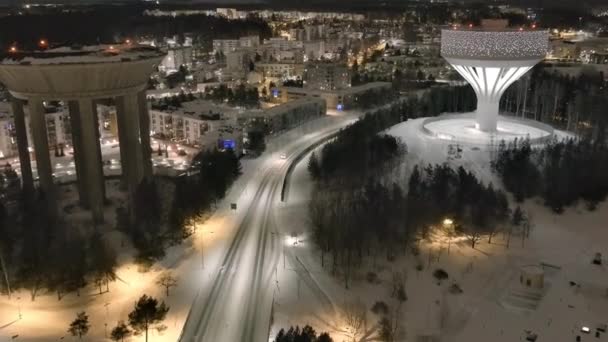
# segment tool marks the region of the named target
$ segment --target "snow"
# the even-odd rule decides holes
[[[67,336],[67,326],[78,311],[86,310],[93,324],[88,340],[102,340],[106,329],[111,329],[119,319],[125,320],[136,298],[146,293],[165,300],[171,308],[165,323],[168,329],[161,334],[152,331],[150,341],[176,341],[180,335],[188,313],[203,310],[213,283],[224,276],[226,290],[219,292],[220,309],[210,311],[214,341],[236,341],[238,334],[246,325],[238,320],[251,308],[251,297],[261,298],[254,314],[257,332],[268,332],[268,311],[273,311],[270,340],[281,327],[310,324],[318,331],[329,331],[337,342],[350,340],[342,313],[348,303],[361,300],[368,309],[379,299],[395,307],[396,301],[390,295],[389,287],[394,272],[405,273],[407,298],[400,321],[404,328],[397,341],[411,341],[423,336],[433,336],[445,341],[521,341],[530,330],[539,335],[539,341],[572,341],[582,326],[594,327],[608,322],[608,270],[603,266],[592,265],[591,260],[597,251],[608,256],[608,204],[602,202],[593,213],[576,206],[557,216],[532,199],[521,206],[533,216],[533,226],[529,239],[523,240],[515,233],[507,249],[505,236],[498,234],[490,245],[485,238],[473,250],[466,241],[454,239],[449,248],[439,236],[420,243],[420,255],[402,253],[391,263],[380,254],[374,263],[370,257],[355,271],[349,289],[345,289],[342,280],[331,275],[330,257],[326,257],[325,268],[321,267],[319,254],[310,238],[310,222],[307,215],[312,183],[306,169],[307,157],[294,168],[286,203],[264,186],[264,174],[276,180],[298,149],[319,137],[320,133],[345,124],[350,118],[328,116],[276,137],[269,142],[267,153],[255,160],[243,159],[243,173],[208,221],[198,223],[195,235],[183,244],[169,249],[165,258],[143,274],[128,258],[123,258],[118,273],[120,280],[110,285],[110,292],[99,295],[92,285],[83,290],[80,297],[70,293],[60,303],[53,294],[42,294],[32,303],[26,290],[15,293],[11,299],[0,296],[0,340],[18,334],[20,341],[47,341]],[[488,166],[492,151],[465,146],[460,154],[449,154],[451,142],[425,135],[420,128],[424,119],[415,119],[392,127],[386,132],[400,137],[408,146],[408,154],[394,176],[405,178],[415,163],[444,163],[469,169],[486,182],[499,183]],[[247,266],[255,260],[255,243],[248,239],[231,268],[224,268],[224,259],[239,227],[247,215],[253,215],[255,223],[249,226],[248,231],[257,232],[263,227],[266,213],[276,232],[270,242],[261,291],[249,288],[252,272]],[[544,264],[543,269],[546,287],[535,293],[521,287],[519,277],[522,266]],[[169,298],[154,282],[168,268],[179,278],[178,286],[172,289]],[[377,316],[367,310],[367,336],[357,341],[373,341],[376,335]],[[442,267],[450,277],[439,286],[431,273]],[[452,294],[448,290],[453,281],[463,289],[463,294]],[[378,275],[379,283],[367,283],[366,276],[371,270]],[[266,188],[263,201],[255,194]],[[238,210],[230,210],[229,203],[238,203]],[[286,160],[279,158],[284,152],[290,157]],[[416,271],[417,265],[423,265],[423,271]],[[597,342],[608,339],[604,334]],[[126,245],[121,255],[129,252]],[[130,340],[142,341],[141,336]],[[522,302],[522,295],[530,297]]]
[[[18,65],[22,64],[35,65],[79,64],[96,63],[114,63],[159,57],[164,55],[160,50],[147,46],[140,45],[120,44],[112,45],[106,44],[100,45],[84,46],[80,48],[65,47],[60,47],[31,53],[18,51],[14,56],[10,56],[1,61],[0,64],[9,65]]]
[[[533,225],[529,238],[522,242],[520,235],[514,234],[507,249],[505,235],[497,234],[490,245],[485,238],[473,250],[466,240],[452,242],[449,251],[444,240],[420,241],[420,255],[401,255],[392,263],[379,256],[375,266],[370,257],[356,271],[349,289],[345,289],[342,279],[331,276],[329,267],[322,268],[316,247],[309,241],[310,223],[307,217],[307,205],[312,187],[304,159],[294,170],[288,202],[276,213],[286,232],[297,231],[304,242],[288,249],[303,265],[287,262],[287,271],[279,272],[280,291],[275,307],[275,318],[270,335],[271,339],[281,327],[310,324],[318,331],[329,331],[337,342],[348,340],[340,313],[347,302],[364,301],[368,309],[378,300],[394,305],[389,289],[394,271],[407,274],[406,289],[408,297],[401,320],[406,329],[397,341],[410,341],[429,336],[446,341],[523,341],[529,332],[538,334],[540,341],[574,341],[582,326],[589,326],[594,334],[595,327],[608,321],[608,273],[606,266],[591,265],[595,252],[608,253],[608,231],[604,225],[608,220],[608,204],[602,203],[595,212],[589,212],[581,207],[571,208],[558,217],[535,200],[528,201],[521,206],[532,215]],[[386,132],[399,137],[407,144],[409,153],[398,172],[403,176],[417,163],[446,163],[470,169],[485,181],[500,184],[489,168],[490,152],[466,147],[458,158],[448,155],[450,142],[428,136],[421,131],[422,119],[415,119],[392,127]],[[535,292],[519,284],[521,268],[529,265],[543,268],[545,280],[545,289]],[[368,310],[367,337],[360,337],[356,341],[373,341],[377,317]],[[439,285],[431,274],[437,267],[446,270],[450,278]],[[315,282],[311,285],[305,282],[301,272],[289,272],[295,268],[306,269]],[[368,283],[365,278],[368,271],[374,271],[381,281],[376,284]],[[461,294],[452,294],[447,289],[455,281],[465,291]],[[300,277],[300,297],[297,296],[298,280]],[[415,268],[420,264],[425,268],[419,272]],[[570,281],[576,282],[580,287],[570,285]],[[605,333],[598,341],[607,340]]]
[[[242,175],[230,189],[225,199],[219,203],[217,209],[207,221],[197,222],[195,235],[180,245],[168,248],[166,257],[144,273],[132,260],[133,252],[129,245],[122,245],[119,232],[111,232],[106,236],[115,243],[119,256],[118,281],[110,284],[110,292],[98,294],[98,289],[91,284],[81,291],[81,296],[71,293],[59,301],[53,293],[40,293],[34,302],[30,300],[29,292],[25,290],[14,292],[10,299],[6,296],[0,297],[0,341],[19,334],[19,341],[44,341],[60,339],[68,336],[67,327],[79,311],[86,311],[92,324],[90,332],[85,339],[102,341],[118,320],[126,320],[134,302],[144,293],[166,301],[170,309],[164,324],[168,327],[164,332],[151,331],[150,341],[176,341],[180,335],[187,317],[195,300],[206,293],[213,282],[223,271],[235,276],[237,269],[223,270],[222,261],[236,233],[236,229],[254,203],[254,194],[262,187],[263,175],[269,171],[278,176],[277,168],[287,164],[277,156],[286,151],[291,151],[319,138],[322,133],[341,127],[353,119],[349,117],[326,116],[313,121],[280,135],[271,138],[267,145],[268,151],[258,159],[242,159]],[[163,289],[155,284],[158,277],[166,270],[171,270],[178,279],[178,286],[171,289],[170,294],[167,298]],[[225,306],[233,312],[243,309],[242,300]],[[240,327],[231,322],[230,329],[222,329],[230,333],[238,332]],[[246,298],[247,288],[237,284],[243,292],[238,299]],[[238,203],[238,210],[231,210],[229,203]],[[143,341],[143,336],[132,337],[130,341]],[[113,197],[114,189],[111,185],[108,196]],[[270,309],[271,301],[262,304]],[[219,336],[219,340],[230,341]]]
[[[469,114],[448,114],[435,118],[431,118],[426,120],[423,125],[423,130],[433,136],[443,140],[447,140],[456,143],[475,144],[484,145],[497,144],[502,140],[507,142],[517,139],[524,139],[529,138],[532,143],[547,140],[552,136],[553,130],[550,126],[542,125],[540,123],[516,118],[499,116],[497,127],[497,131],[492,133],[484,132],[476,128],[476,121],[473,115]]]

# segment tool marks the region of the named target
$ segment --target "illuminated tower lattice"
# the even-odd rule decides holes
[[[486,132],[494,132],[497,128],[499,102],[502,95],[509,86],[545,57],[548,49],[548,31],[538,30],[508,29],[505,21],[484,21],[481,28],[465,28],[447,29],[442,31],[441,48],[441,54],[465,79],[473,88],[477,96],[478,103],[476,113],[476,127],[480,130]]]

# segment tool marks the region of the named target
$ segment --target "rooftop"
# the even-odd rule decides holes
[[[159,110],[153,109],[153,111],[167,114],[178,115],[201,119],[200,115],[221,114],[221,120],[223,120],[234,117],[238,114],[243,111],[236,108],[218,105],[212,102],[198,99],[193,101],[181,102],[182,107],[169,110]]]
[[[9,65],[45,65],[68,64],[88,64],[101,63],[124,62],[140,60],[159,57],[165,54],[155,47],[144,45],[130,44],[126,44],[81,46],[65,46],[52,48],[44,50],[28,51],[22,51],[15,47],[11,48],[8,52],[1,56],[2,60],[0,64]]]

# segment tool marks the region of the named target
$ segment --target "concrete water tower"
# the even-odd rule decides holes
[[[149,128],[149,119],[145,93],[149,77],[165,55],[159,49],[132,44],[104,45],[73,47],[46,48],[47,42],[41,41],[45,46],[38,51],[21,51],[16,47],[12,47],[0,62],[0,80],[7,88],[13,97],[12,104],[23,185],[25,191],[34,189],[26,126],[24,116],[27,111],[30,124],[40,187],[48,197],[51,205],[56,207],[56,191],[53,179],[53,169],[50,158],[44,105],[45,101],[60,100],[68,104],[80,201],[83,205],[91,210],[95,221],[103,221],[105,186],[102,164],[96,102],[101,99],[113,99],[116,104],[123,178],[131,196],[144,177],[149,177],[152,173]]]
[[[456,27],[442,30],[441,47],[441,54],[473,88],[477,96],[478,103],[475,115],[477,129],[484,132],[495,132],[497,128],[498,115],[500,98],[506,89],[535,65],[544,58],[548,50],[549,32],[544,30],[517,28],[508,28],[507,20],[483,20],[481,27]]]

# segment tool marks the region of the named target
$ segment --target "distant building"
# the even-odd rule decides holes
[[[254,36],[251,36],[239,37],[239,47],[244,48],[254,48],[259,46],[260,44],[260,40],[259,36],[252,35]]]
[[[321,98],[325,100],[328,109],[337,110],[341,110],[350,109],[356,107],[357,96],[368,91],[382,91],[383,89],[390,90],[392,86],[392,84],[388,82],[374,82],[338,90],[328,91],[316,89],[292,87],[281,87],[277,89],[277,97],[284,102],[292,101],[304,98]]]
[[[216,11],[217,14],[221,16],[225,17],[229,19],[237,19],[238,17],[238,10],[234,8],[217,8]]]
[[[302,77],[304,70],[304,65],[295,63],[281,63],[278,62],[274,63],[255,63],[255,70],[261,73],[265,77],[269,77],[281,79],[283,78],[298,77]]]
[[[239,47],[239,40],[235,39],[219,39],[215,40],[215,38],[212,43],[214,52],[221,52],[226,55],[227,54],[235,50]]]
[[[326,52],[325,41],[321,40],[316,41],[304,42],[304,54],[308,62],[309,61],[315,61],[321,59]]]
[[[351,83],[351,79],[349,70],[346,64],[339,63],[319,62],[315,62],[311,63],[307,63],[305,66],[303,78],[305,88],[323,90],[337,90],[350,87]]]
[[[167,56],[161,61],[160,69],[166,71],[175,71],[179,69],[183,65],[187,67],[192,67],[193,55],[193,50],[191,46],[183,47],[170,48],[167,52]]]
[[[325,115],[327,110],[325,99],[309,97],[299,99],[278,105],[265,110],[255,110],[239,114],[238,119],[239,125],[248,131],[261,129],[266,131],[266,133],[271,134],[291,128],[311,119]]]
[[[198,100],[182,103],[182,108],[162,111],[158,110],[150,110],[151,133],[155,136],[161,139],[198,147],[205,149],[212,149],[218,147],[218,139],[224,137],[227,139],[232,139],[240,145],[242,140],[241,130],[236,127],[236,121],[237,111],[233,109],[217,106],[207,101]]]
[[[214,39],[212,42],[213,50],[216,52],[221,52],[226,55],[230,52],[232,52],[240,48],[257,48],[260,44],[259,36],[247,36],[245,37],[241,37],[238,39]]]
[[[248,49],[237,49],[237,50],[230,52],[226,54],[226,66],[228,70],[233,71],[240,71],[244,72],[249,70],[250,63],[254,61],[255,53]]]

